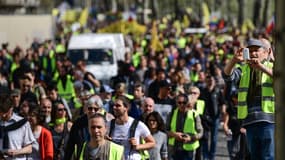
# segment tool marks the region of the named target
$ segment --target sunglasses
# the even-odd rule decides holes
[[[190,94],[193,94],[196,95],[200,93],[196,92],[190,92]]]
[[[65,111],[67,110],[64,108],[58,108],[57,110],[58,112]]]
[[[96,112],[100,110],[100,108],[92,107],[88,107],[88,111],[92,112],[94,110]]]
[[[186,105],[187,102],[183,101],[179,101],[181,102],[177,102],[177,104],[184,105]]]

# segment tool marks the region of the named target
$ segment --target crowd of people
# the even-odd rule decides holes
[[[7,159],[37,159],[50,160],[90,159],[137,160],[143,159],[158,160],[188,160],[193,159],[214,160],[216,155],[218,139],[218,130],[221,123],[228,139],[228,147],[230,159],[249,159],[254,156],[254,159],[274,159],[274,93],[272,87],[272,66],[274,60],[273,51],[267,35],[262,33],[253,33],[242,37],[237,28],[228,33],[183,34],[175,35],[175,29],[167,27],[160,31],[160,40],[163,46],[161,50],[155,50],[147,33],[139,41],[130,35],[126,36],[130,50],[125,55],[125,59],[118,63],[118,75],[110,79],[108,83],[99,80],[87,70],[85,62],[80,60],[74,65],[66,55],[66,47],[71,33],[61,33],[56,39],[43,42],[34,41],[30,48],[25,50],[18,46],[11,50],[8,44],[3,44],[0,53],[0,143],[1,157]],[[249,48],[250,60],[244,60],[242,52],[245,47]]]

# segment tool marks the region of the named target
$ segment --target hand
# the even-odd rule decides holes
[[[178,141],[183,141],[183,135],[182,137],[183,133],[181,132],[174,132],[174,138]]]
[[[191,141],[191,137],[187,134],[183,134],[182,137],[184,143],[190,142]]]
[[[232,61],[236,63],[244,61],[243,56],[243,48],[239,48],[241,49],[238,49],[236,53],[235,53],[233,58]]]
[[[6,152],[8,156],[13,157],[18,155],[18,151],[13,149],[10,149]]]
[[[229,130],[228,126],[224,124],[223,126],[223,130],[226,136],[227,134],[228,136]]]
[[[129,143],[130,143],[133,149],[138,150],[138,148],[139,144],[137,144],[137,140],[133,137],[129,139]]]
[[[240,132],[244,134],[246,134],[246,129],[244,128],[240,128]]]
[[[262,68],[263,67],[264,67],[262,63],[260,62],[258,58],[250,58],[252,59],[248,60],[248,63],[251,68],[257,69],[261,70]]]

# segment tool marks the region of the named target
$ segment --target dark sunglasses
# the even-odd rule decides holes
[[[66,111],[66,109],[64,108],[59,108],[56,110],[60,112],[61,111]]]
[[[183,101],[179,101],[181,102],[177,102],[177,104],[184,105],[186,105],[187,102]]]
[[[88,107],[88,111],[90,111],[90,112],[94,110],[95,112],[99,111],[100,108],[92,107]]]

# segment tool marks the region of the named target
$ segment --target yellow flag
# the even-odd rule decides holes
[[[203,21],[203,26],[208,26],[208,25],[210,21],[210,12],[208,6],[204,1],[202,4]]]
[[[86,8],[83,10],[82,11],[80,15],[79,22],[81,25],[81,26],[85,26],[87,22],[88,18],[88,9]]]
[[[76,15],[77,15],[75,10],[67,10],[64,15],[63,18],[64,21],[70,22],[74,22],[76,19]]]
[[[159,40],[157,29],[156,22],[155,20],[152,25],[151,34],[151,48],[155,51],[159,51],[163,50],[163,46],[161,42]]]
[[[55,16],[53,17],[58,16],[59,12],[59,10],[55,8],[53,8],[52,11],[52,16]]]

